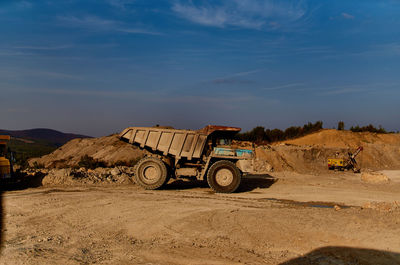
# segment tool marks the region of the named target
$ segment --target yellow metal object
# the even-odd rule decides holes
[[[0,178],[9,178],[10,176],[10,164],[9,160],[4,157],[0,157]]]
[[[344,165],[344,159],[328,159],[328,167],[343,167]]]
[[[9,178],[11,177],[11,166],[10,162],[5,156],[7,151],[6,147],[7,141],[11,140],[10,139],[10,136],[6,135],[0,135],[0,179]]]

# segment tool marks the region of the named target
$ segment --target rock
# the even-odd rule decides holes
[[[377,184],[386,183],[390,181],[390,179],[385,175],[381,173],[377,172],[363,172],[361,175],[361,180],[364,182],[368,183]]]
[[[45,185],[64,184],[70,183],[72,181],[71,170],[70,168],[67,168],[63,169],[54,169],[50,170],[46,176],[42,179],[42,184]]]
[[[336,205],[334,205],[335,212],[336,211],[338,211],[342,209],[340,206]]]
[[[112,176],[116,176],[122,173],[121,172],[118,168],[113,168],[110,173],[111,173]]]

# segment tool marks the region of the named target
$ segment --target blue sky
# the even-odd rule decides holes
[[[282,128],[322,119],[326,128],[335,126],[340,119],[348,126],[372,124],[381,125],[390,130],[400,130],[400,1],[381,0],[324,0],[307,1],[245,0],[193,1],[187,0],[124,0],[4,1],[0,2],[0,128],[21,129],[44,127],[96,136],[117,132],[128,126],[172,125],[177,128],[197,129],[209,124],[216,124],[237,126],[247,130],[259,125],[271,128]]]

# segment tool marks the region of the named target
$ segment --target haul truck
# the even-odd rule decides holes
[[[136,183],[146,189],[158,189],[167,183],[170,177],[194,177],[200,180],[207,180],[208,184],[215,192],[224,193],[230,193],[236,191],[241,182],[242,175],[253,171],[254,150],[235,148],[232,144],[232,137],[241,130],[241,128],[211,125],[209,125],[204,128],[196,131],[190,130],[185,130],[167,129],[155,127],[129,127],[122,131],[120,135],[120,139],[148,151],[150,155],[146,156],[135,165],[134,178]]]
[[[10,135],[0,135],[0,181],[3,182],[7,182],[11,180],[12,170],[12,166],[11,162],[13,162],[6,158],[8,154],[7,143],[10,139]]]

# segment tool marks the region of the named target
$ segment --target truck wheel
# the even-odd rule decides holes
[[[220,193],[230,193],[235,191],[239,186],[241,182],[241,171],[237,168],[235,164],[230,161],[226,160],[221,160],[214,163],[209,169],[207,175],[207,180],[208,184],[215,192]]]
[[[152,157],[145,157],[138,162],[135,167],[134,179],[137,184],[146,189],[151,190],[157,189],[163,186],[167,182],[168,178],[168,173],[167,168],[164,162],[158,158]]]

